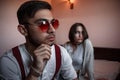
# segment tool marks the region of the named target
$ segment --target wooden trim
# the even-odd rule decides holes
[[[102,59],[114,61],[119,61],[120,63],[120,49],[112,48],[106,48],[98,47],[94,47],[94,55],[95,59]]]

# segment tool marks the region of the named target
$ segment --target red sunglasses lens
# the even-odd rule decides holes
[[[39,27],[43,32],[45,32],[49,29],[50,25],[48,21],[42,21]],[[57,29],[59,25],[59,21],[55,19],[54,18],[51,22],[51,23],[55,30],[56,29]]]
[[[42,22],[40,26],[39,26],[42,31],[45,32],[47,31],[49,27],[49,23],[47,22]]]
[[[59,21],[55,19],[52,21],[52,27],[53,25],[54,29],[57,29],[59,25]]]

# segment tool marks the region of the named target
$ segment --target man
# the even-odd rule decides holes
[[[17,13],[18,20],[19,22],[18,29],[20,33],[24,36],[25,36],[26,42],[26,43],[19,45],[19,46],[12,49],[5,53],[0,59],[0,75],[1,79],[10,80],[50,80],[55,79],[59,80],[59,74],[61,74],[64,79],[71,80],[75,80],[77,76],[76,75],[75,71],[72,65],[72,61],[70,57],[65,49],[59,45],[58,46],[60,49],[61,59],[61,63],[60,68],[57,74],[55,74],[56,70],[55,70],[57,65],[59,64],[56,64],[57,60],[56,62],[55,50],[56,52],[54,41],[55,43],[55,31],[58,27],[59,25],[59,21],[56,19],[54,19],[51,10],[52,10],[51,5],[46,2],[33,0],[34,1],[28,1],[22,4],[18,10]],[[20,54],[18,58],[18,53]],[[60,56],[56,57],[59,58],[60,58]],[[21,58],[20,60],[20,56],[21,54]],[[16,58],[15,56],[16,54]]]

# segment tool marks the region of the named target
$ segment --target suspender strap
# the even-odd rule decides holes
[[[18,48],[18,47],[19,46],[15,47],[12,49],[14,57],[15,57],[18,62],[21,72],[22,78],[22,80],[25,80],[25,72],[23,64],[22,59],[20,52]],[[55,45],[55,51],[56,55],[55,53],[56,57],[56,68],[55,73],[52,79],[53,80],[54,80],[54,79],[58,72],[60,68],[61,64],[61,52],[59,46]]]
[[[15,47],[12,49],[14,57],[15,57],[19,65],[21,71],[22,79],[23,80],[25,80],[25,72],[23,64],[22,59],[20,52],[18,48],[18,47],[19,46]]]
[[[58,47],[55,43],[55,49],[56,53],[55,51],[56,55],[55,53],[56,57],[56,68],[55,73],[52,79],[53,80],[54,80],[54,79],[58,72],[60,68],[61,64],[61,52],[59,46]]]

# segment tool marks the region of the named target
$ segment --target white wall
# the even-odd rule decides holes
[[[57,38],[56,39],[57,43],[61,44],[65,43],[68,39],[67,37],[70,26],[75,22],[83,22],[86,27],[90,36],[91,41],[92,41],[94,46],[101,47],[120,48],[120,31],[119,33],[120,27],[120,9],[119,3],[120,5],[120,0],[75,0],[74,9],[72,10],[69,9],[69,5],[67,1],[66,3],[67,0],[52,0],[54,15],[54,16],[60,20],[60,26],[56,33],[57,34]],[[17,45],[25,42],[25,41],[24,37],[17,31],[18,20],[17,22],[16,12],[20,4],[24,2],[26,0],[1,0],[0,5],[0,55],[7,50]]]
[[[18,24],[16,12],[19,6],[23,1],[21,0],[1,0],[0,3],[0,55],[7,50],[21,43],[25,42],[25,40],[23,36],[17,31],[17,26]]]

